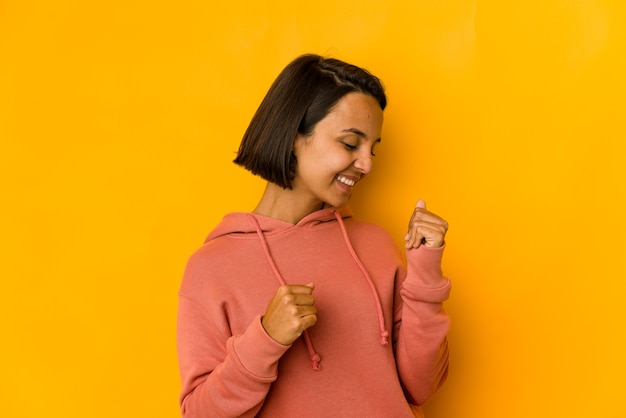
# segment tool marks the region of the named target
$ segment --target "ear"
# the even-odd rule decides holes
[[[292,147],[292,153],[297,156],[299,151],[308,141],[308,137],[300,134],[297,134],[294,140]]]

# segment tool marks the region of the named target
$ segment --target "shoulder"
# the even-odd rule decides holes
[[[387,230],[380,226],[374,223],[352,218],[343,219],[347,229],[352,236],[353,234],[355,238],[359,238],[364,236],[375,237],[382,239],[388,240],[391,242],[393,241],[390,235]]]
[[[251,251],[250,246],[253,241],[231,239],[227,236],[221,236],[205,243],[190,255],[185,266],[181,288],[181,292],[191,295],[208,292],[209,288],[219,291],[226,291],[225,287],[229,287],[233,276],[237,274],[244,265],[243,261]]]
[[[393,254],[394,257],[400,254],[392,237],[386,229],[374,223],[351,218],[344,220],[347,231],[353,244],[357,247],[383,253]]]

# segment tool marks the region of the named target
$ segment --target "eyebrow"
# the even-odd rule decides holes
[[[352,133],[357,135],[357,136],[365,138],[366,137],[365,133],[364,133],[358,129],[354,128],[347,128],[349,129],[345,129],[341,132]]]
[[[362,138],[366,138],[366,137],[365,133],[355,128],[350,128],[342,130],[342,132],[351,133],[352,133]],[[377,138],[374,142],[381,142],[381,138]]]

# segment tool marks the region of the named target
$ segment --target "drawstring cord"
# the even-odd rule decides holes
[[[332,210],[335,216],[341,229],[344,240],[349,251],[362,274],[366,278],[372,294],[375,300],[378,314],[380,334],[381,338],[380,343],[385,346],[388,345],[389,332],[385,329],[384,315],[381,302],[377,291],[372,279],[364,266],[358,257],[352,246],[340,214],[336,210]]]
[[[365,278],[370,288],[372,296],[374,297],[379,322],[380,338],[380,344],[384,346],[388,345],[389,341],[389,333],[385,327],[385,322],[382,304],[374,283],[371,277],[357,255],[351,243],[341,216],[338,211],[333,209],[332,212],[337,220],[339,226],[345,243],[355,263]],[[265,255],[276,278],[280,285],[286,285],[285,281],[281,275],[272,257],[265,237],[258,221],[253,215],[248,214],[248,217],[254,226],[259,237]],[[314,348],[308,330],[304,330],[303,337],[305,344],[311,360],[311,368],[315,371],[321,370],[320,364],[321,358]]]
[[[264,235],[263,234],[260,226],[256,218],[252,215],[248,213],[248,217],[253,224],[259,237],[266,257],[277,280],[282,285],[286,285],[286,283],[282,277],[272,257]],[[321,358],[318,353],[316,353],[313,346],[307,329],[303,331],[303,336],[311,361],[311,368],[315,371],[321,370],[321,366],[320,364]]]

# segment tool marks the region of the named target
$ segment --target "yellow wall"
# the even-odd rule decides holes
[[[105,2],[6,0],[0,4],[0,279],[0,416],[11,418],[58,417],[177,417],[178,375],[175,353],[176,294],[185,260],[226,211],[252,209],[264,184],[230,162],[250,117],[273,78],[286,63],[302,52],[329,54],[369,68],[384,79],[391,99],[374,172],[352,202],[358,216],[383,223],[400,241],[413,204],[420,197],[451,222],[445,266],[455,285],[447,308],[453,317],[451,377],[427,408],[429,418],[625,417],[626,336],[625,145],[626,12],[623,0],[429,1],[374,1],[242,2],[114,0]]]

